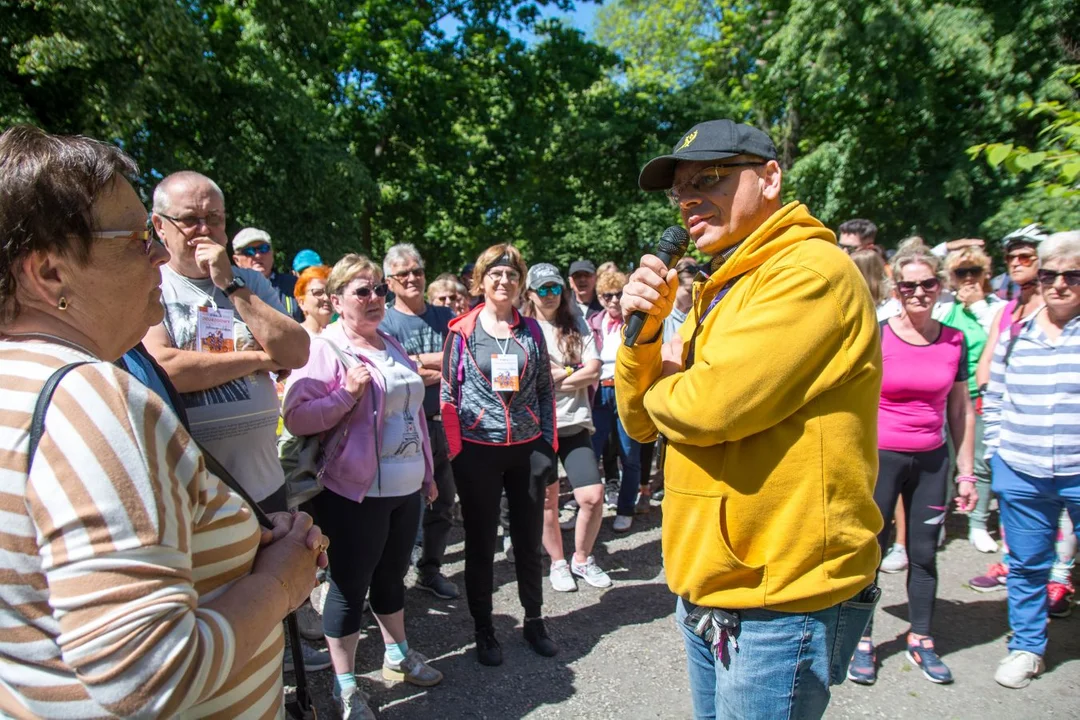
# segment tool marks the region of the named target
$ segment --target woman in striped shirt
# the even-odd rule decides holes
[[[1054,560],[1054,540],[1063,508],[1076,528],[1080,523],[1080,318],[1080,233],[1057,234],[1039,246],[1040,268],[1037,275],[1046,307],[1022,324],[1017,334],[1003,333],[995,348],[989,382],[983,401],[986,447],[993,475],[992,488],[999,499],[1001,519],[1009,545],[1008,606],[1013,635],[1008,644],[1009,654],[999,665],[994,680],[1009,688],[1022,688],[1043,671],[1048,608],[1047,585]]]
[[[170,256],[146,231],[147,213],[126,177],[136,174],[134,163],[116,148],[83,137],[58,137],[21,125],[0,135],[0,348],[0,604],[0,715],[11,717],[282,717],[282,620],[312,589],[317,565],[325,563],[322,536],[306,514],[276,516],[274,532],[262,531],[244,501],[207,472],[202,454],[162,399],[112,363],[136,344],[149,327],[161,321],[160,270]],[[29,446],[31,420],[41,387],[57,369],[74,362],[86,363],[62,377],[47,411],[40,443],[32,455]]]

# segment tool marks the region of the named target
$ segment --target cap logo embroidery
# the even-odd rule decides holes
[[[683,142],[678,149],[677,152],[687,148],[693,143],[698,135],[698,131],[696,130],[686,136]]]

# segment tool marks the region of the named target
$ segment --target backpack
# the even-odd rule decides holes
[[[284,472],[288,509],[293,510],[317,495],[323,490],[322,476],[327,463],[319,461],[328,458],[331,453],[323,453],[323,441],[330,433],[323,433],[305,436],[296,436],[284,428],[278,442],[279,460]],[[312,340],[319,340],[329,345],[346,370],[355,365],[337,345],[329,340],[315,335]],[[356,406],[345,417],[342,422],[344,430],[333,449],[340,447],[347,437],[349,421]]]

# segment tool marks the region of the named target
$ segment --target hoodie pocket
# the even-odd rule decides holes
[[[467,430],[473,430],[479,425],[483,418],[487,408],[482,408],[480,412],[472,423],[468,425]]]
[[[729,522],[741,520],[727,517],[728,503],[725,497],[684,494],[669,486],[664,501],[665,521],[662,526],[664,558],[669,585],[675,594],[688,598],[694,603],[721,606],[751,607],[764,606],[766,569],[764,565],[751,565],[740,559],[730,545],[727,529]]]

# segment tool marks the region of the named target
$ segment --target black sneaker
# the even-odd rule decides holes
[[[554,657],[558,652],[558,645],[548,636],[543,620],[539,618],[525,620],[523,634],[525,639],[536,653],[545,657]]]
[[[458,598],[460,594],[459,590],[455,583],[449,580],[440,573],[437,573],[429,577],[418,576],[415,585],[416,588],[430,593],[441,599],[448,600]]]
[[[495,636],[494,628],[489,626],[478,629],[475,633],[477,657],[479,662],[483,665],[490,666],[498,666],[502,664],[503,660],[501,648]]]

